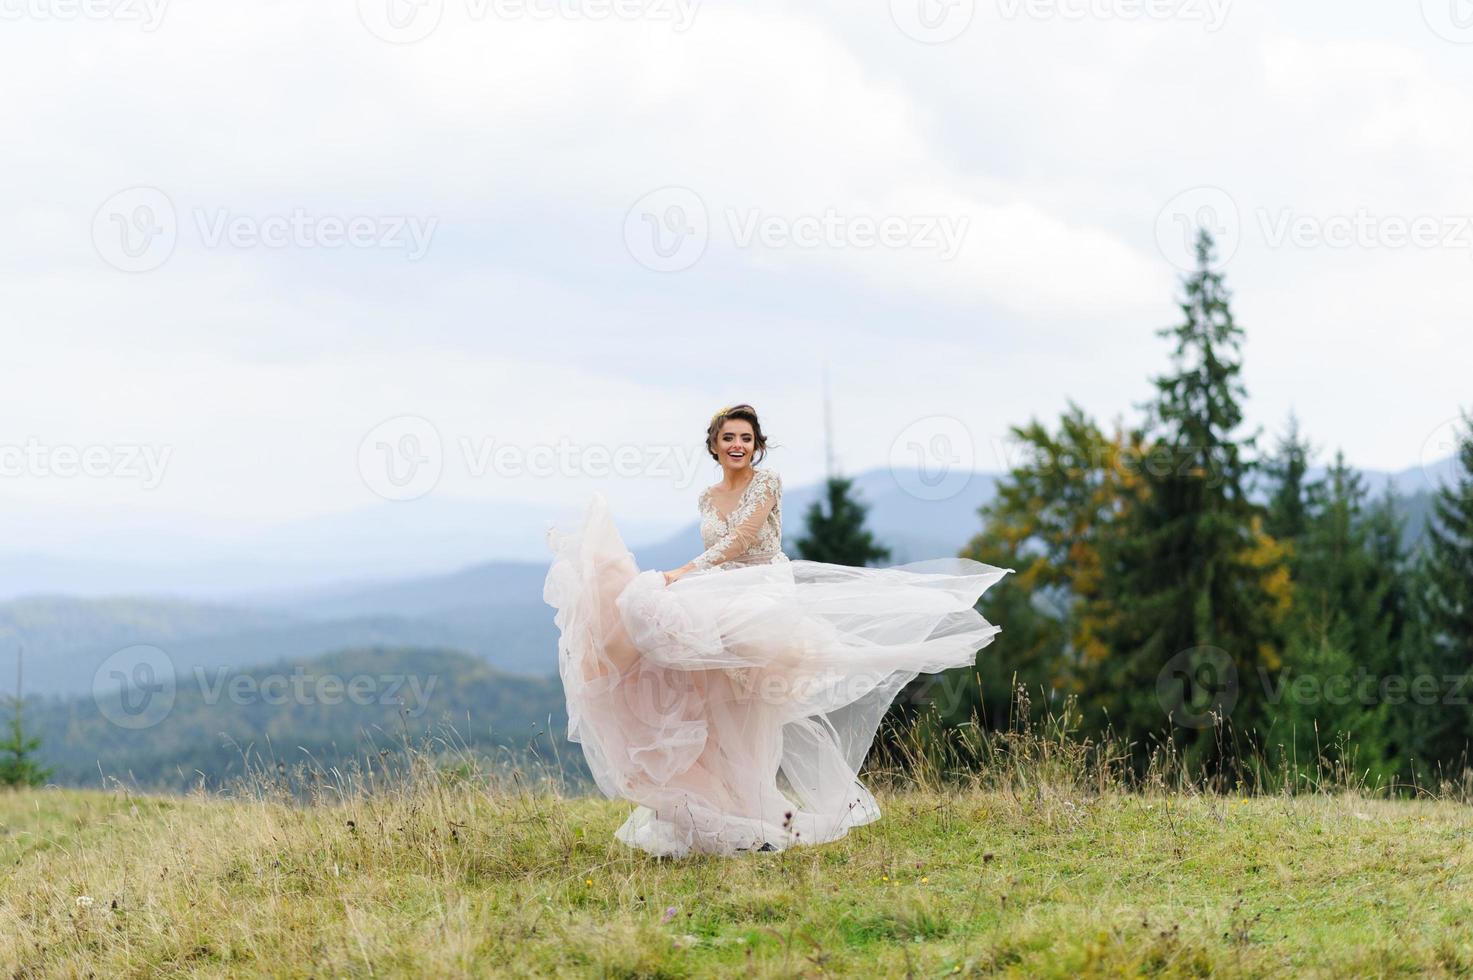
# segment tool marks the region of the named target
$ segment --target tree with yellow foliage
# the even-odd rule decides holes
[[[1134,738],[1173,728],[1173,738],[1196,760],[1212,766],[1224,760],[1252,757],[1247,745],[1268,719],[1264,680],[1272,680],[1282,666],[1282,627],[1293,601],[1284,548],[1264,530],[1264,508],[1249,497],[1254,436],[1243,435],[1242,330],[1234,321],[1222,273],[1214,268],[1213,240],[1204,230],[1196,243],[1197,270],[1184,280],[1180,325],[1160,331],[1175,341],[1171,371],[1155,379],[1157,394],[1140,435],[1139,492],[1106,560],[1114,610],[1101,681],[1115,707],[1112,721]]]

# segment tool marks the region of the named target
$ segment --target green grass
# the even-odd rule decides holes
[[[1235,799],[1198,795],[1090,795],[1035,790],[1024,796],[983,789],[882,794],[883,820],[828,846],[732,859],[655,860],[611,841],[628,804],[423,781],[400,792],[301,807],[280,801],[150,797],[64,790],[0,793],[0,968],[14,976],[381,976],[552,975],[628,977],[851,975],[1356,975],[1473,973],[1473,813],[1457,803],[1392,801],[1328,795]]]

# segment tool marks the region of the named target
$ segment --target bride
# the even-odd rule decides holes
[[[737,404],[713,415],[706,432],[706,450],[721,465],[722,479],[698,495],[702,553],[676,570],[640,572],[612,522],[602,495],[595,495],[579,533],[548,533],[554,556],[543,591],[560,631],[559,664],[567,700],[570,740],[580,742],[600,791],[638,804],[616,835],[623,842],[661,856],[769,851],[830,841],[881,816],[877,803],[857,777],[885,711],[902,688],[918,675],[969,664],[998,631],[973,608],[983,592],[1009,571],[958,557],[877,570],[790,559],[782,551],[782,481],[776,472],[759,467],[768,445],[754,408]]]

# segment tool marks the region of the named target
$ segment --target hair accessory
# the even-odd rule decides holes
[[[723,408],[713,415],[709,424],[714,425],[720,419],[732,410],[736,406],[728,406]]]

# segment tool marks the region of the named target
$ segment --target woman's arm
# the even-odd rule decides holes
[[[733,515],[728,530],[710,547],[692,561],[665,575],[667,585],[692,571],[715,567],[742,555],[750,548],[781,495],[781,480],[775,472],[760,470],[752,478],[760,482]]]

